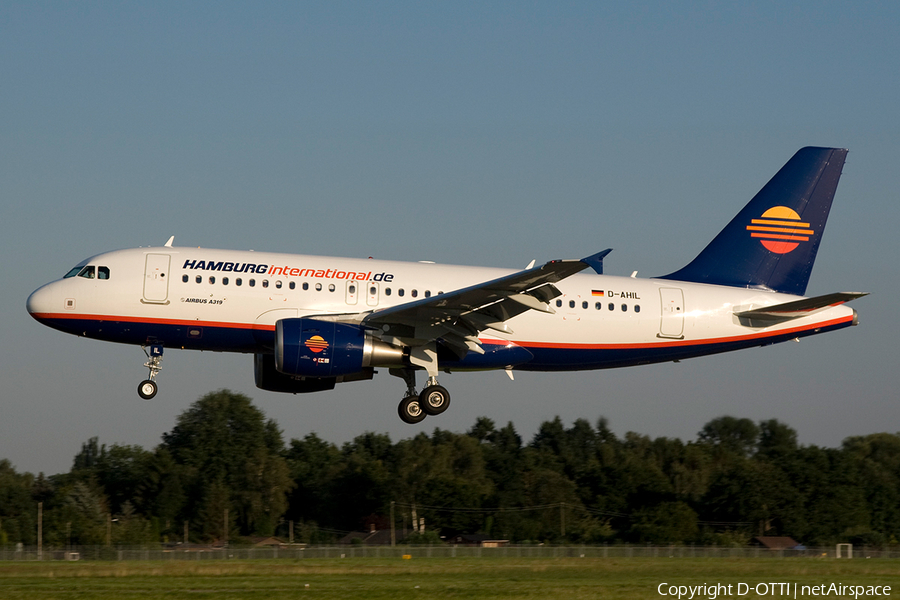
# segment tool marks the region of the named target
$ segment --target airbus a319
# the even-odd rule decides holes
[[[857,325],[856,311],[844,305],[864,293],[840,292],[809,298],[804,295],[847,152],[843,149],[811,147],[800,149],[690,264],[668,275],[646,279],[603,275],[603,260],[609,249],[578,260],[555,260],[519,271],[410,262],[174,247],[171,238],[165,246],[111,251],[81,261],[58,280],[40,287],[26,300],[29,313],[40,323],[69,334],[143,347],[149,374],[137,391],[145,399],[154,397],[165,347],[253,354],[256,386],[273,392],[302,393],[330,390],[340,383],[373,379],[377,367],[403,379],[406,389],[397,409],[403,422],[416,423],[447,410],[451,395],[437,380],[440,372],[484,370],[567,371],[614,368],[673,361],[787,341]],[[418,391],[416,376],[424,371],[425,387]]]

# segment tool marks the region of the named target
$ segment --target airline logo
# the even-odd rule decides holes
[[[329,346],[328,342],[320,336],[316,335],[309,338],[305,343],[305,344],[312,352],[317,354],[326,350]]]
[[[773,253],[786,254],[796,249],[803,242],[809,241],[814,232],[808,223],[801,222],[799,214],[790,208],[782,206],[778,206],[765,211],[759,219],[752,219],[751,224],[746,227],[747,231],[751,232],[751,237],[759,239],[762,245]]]
[[[392,282],[395,275],[387,273],[360,272],[332,269],[318,269],[260,264],[206,260],[186,259],[183,265],[182,269],[198,270],[275,275],[279,275],[287,277],[300,277],[365,281]]]

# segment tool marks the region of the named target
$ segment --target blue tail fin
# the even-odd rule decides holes
[[[847,149],[807,147],[799,150],[697,257],[685,267],[661,278],[674,280],[730,286],[768,289],[788,294],[804,295],[847,152]]]

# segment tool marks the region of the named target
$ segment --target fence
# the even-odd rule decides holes
[[[47,548],[40,550],[34,547],[0,549],[0,561],[64,561],[69,560],[142,561],[259,560],[288,559],[399,558],[406,554],[418,558],[665,558],[769,558],[774,559],[797,558],[836,558],[836,547],[773,550],[757,547],[653,546],[603,545],[579,546],[529,545],[511,545],[488,548],[484,547],[440,544],[423,546],[311,546],[291,545],[264,547],[213,547],[196,545],[167,547],[99,546],[80,546],[67,549]],[[900,548],[882,549],[855,547],[852,555],[857,558],[900,559]]]

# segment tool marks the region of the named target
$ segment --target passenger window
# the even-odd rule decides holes
[[[321,291],[322,289],[322,284],[320,283],[316,283],[315,286],[315,290],[317,291]]]
[[[264,288],[268,288],[269,283],[268,280],[262,280],[262,287]]]
[[[583,301],[582,306],[583,309],[587,309],[588,307],[588,303],[587,301]]]
[[[377,288],[375,287],[370,287],[369,293],[371,296],[375,296],[377,293]]]
[[[289,283],[289,289],[294,290],[296,286],[296,283],[292,281],[292,282]]]
[[[82,277],[89,279],[95,279],[95,268],[92,266],[85,266],[77,276]]]
[[[328,288],[329,292],[334,292],[335,290],[335,285],[333,284],[329,284]]]
[[[201,275],[197,275],[195,278],[195,282],[198,284],[202,283],[202,277]]]
[[[282,281],[278,280],[276,280],[275,285],[276,289],[281,289],[283,284]]]
[[[622,304],[621,307],[621,309],[623,312],[627,312],[627,304]]]
[[[614,303],[610,303],[608,304],[608,308],[610,311],[614,311],[615,309]]]
[[[304,282],[302,285],[302,289],[306,292],[309,288],[309,284],[308,282]]]
[[[575,302],[574,300],[570,300],[569,305],[570,308],[575,308]]]
[[[354,285],[350,285],[348,289],[348,292],[351,294],[355,294],[356,292],[356,286]]]
[[[98,279],[104,280],[108,280],[110,275],[109,268],[104,266],[98,266]]]
[[[385,294],[386,296],[390,296],[391,294],[391,288],[387,287],[389,288],[385,288]]]
[[[597,310],[601,310],[602,308],[602,303],[598,302],[595,305],[595,309]]]
[[[634,310],[637,313],[639,313],[641,309],[640,305],[635,305]]]
[[[242,284],[242,279],[240,278],[236,278],[235,283],[236,286],[241,286]]]
[[[248,285],[251,287],[255,287],[255,279],[251,279],[248,281]]]
[[[222,280],[222,284],[224,285],[228,285],[229,281],[229,278],[227,277],[223,277]]]
[[[415,298],[416,297],[418,296],[418,293],[416,289],[412,289],[414,290],[411,290],[411,296]]]
[[[210,276],[209,279],[209,283],[214,285],[216,280],[214,276]]]
[[[398,291],[398,296],[402,297],[404,294],[405,293],[403,288],[400,288]]]
[[[185,283],[189,281],[189,276],[186,274],[184,274],[182,279]]]
[[[556,306],[558,307],[562,307],[562,300],[557,299],[556,302]]]
[[[427,290],[424,292],[424,296],[427,298],[431,297],[431,292]]]

